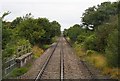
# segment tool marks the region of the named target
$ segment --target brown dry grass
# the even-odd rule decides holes
[[[44,51],[42,50],[44,49],[39,48],[36,44],[34,47],[33,45],[32,51],[34,55],[35,58],[37,58],[41,56],[41,53],[42,55]]]
[[[111,77],[111,78],[115,79],[119,79],[117,78],[120,77],[120,68],[112,68],[108,66],[107,60],[105,56],[103,55],[105,54],[101,54],[97,52],[90,50],[87,51],[83,50],[83,49],[80,45],[76,44],[75,43],[74,48],[76,52],[79,57],[83,57],[81,58],[89,62],[90,63],[91,63],[97,68],[101,70],[102,74],[106,75],[110,75]]]

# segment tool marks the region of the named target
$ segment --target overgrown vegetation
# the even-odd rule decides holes
[[[32,48],[31,52],[32,51],[35,58],[41,57],[40,56],[44,51],[45,50],[49,47],[50,47],[50,43],[51,45],[56,39],[58,35],[59,37],[61,33],[60,28],[61,27],[59,23],[57,21],[53,21],[51,22],[46,18],[32,18],[34,17],[30,14],[32,13],[26,14],[26,15],[22,17],[18,17],[12,21],[4,21],[4,17],[8,15],[8,17],[11,12],[5,12],[2,17],[0,17],[1,20],[2,18],[2,47],[3,65],[5,61],[10,58],[20,56],[18,55],[17,54],[17,49],[19,46],[23,46],[27,45],[28,47]],[[14,77],[19,76],[25,73],[29,69],[22,67],[24,68],[17,68],[12,72],[11,76]]]
[[[17,77],[21,75],[22,75],[28,71],[28,68],[23,67],[21,68],[15,68],[10,75],[10,77]]]
[[[42,55],[44,51],[42,50],[44,49],[42,49],[38,46],[37,45],[33,47],[32,50],[33,53],[35,58],[39,58],[41,55],[41,53]]]
[[[120,75],[118,71],[119,67],[120,69],[120,65],[118,61],[120,54],[119,56],[118,50],[119,46],[117,45],[119,44],[118,39],[118,14],[119,16],[118,9],[118,3],[120,2],[112,2],[114,3],[108,2],[104,2],[99,5],[87,8],[83,14],[82,19],[82,24],[80,25],[77,24],[69,28],[64,30],[64,36],[69,37],[72,42],[75,45],[72,45],[76,48],[74,49],[78,52],[76,53],[85,60],[91,63],[96,67],[102,70],[104,74],[110,74],[112,78],[118,78]],[[115,70],[116,68],[117,70]],[[105,72],[106,71],[108,72]]]
[[[23,67],[19,68],[15,68],[6,78],[15,78],[20,76],[24,74],[30,69],[32,61],[31,63],[30,61],[30,63]]]
[[[61,31],[60,33],[60,27],[61,27],[59,23],[57,21],[53,21],[51,22],[46,18],[40,18],[34,19],[32,15],[30,14],[32,13],[29,13],[22,17],[18,17],[11,22],[6,21],[2,21],[3,24],[2,29],[3,34],[2,35],[2,41],[3,39],[2,45],[2,49],[4,52],[3,51],[3,56],[7,58],[8,57],[13,56],[11,55],[15,55],[16,51],[16,49],[18,46],[28,44],[33,47],[37,45],[42,48],[42,47],[44,48],[45,47],[45,49],[49,47],[47,45],[51,44],[52,42],[53,44],[53,38],[60,35]],[[2,18],[3,18],[7,15],[9,16],[8,14],[11,12],[7,12],[5,13],[4,13]],[[47,46],[43,46],[44,45],[45,45]]]

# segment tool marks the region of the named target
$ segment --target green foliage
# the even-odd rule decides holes
[[[77,42],[80,43],[84,42],[86,38],[87,37],[83,35],[79,35],[77,38]]]
[[[68,30],[66,29],[65,28],[63,34],[65,37],[68,36]]]
[[[72,41],[76,41],[77,40],[77,36],[82,32],[82,27],[81,29],[80,25],[76,24],[72,27],[71,27],[67,30],[65,32],[70,38]]]
[[[5,48],[2,54],[3,57],[9,57],[15,54],[16,50],[16,47],[10,44],[7,44],[6,49]]]
[[[34,19],[31,14],[32,13],[29,13],[22,17],[18,17],[14,20],[11,22],[9,22],[3,21],[3,25],[2,32],[3,30],[2,39],[3,40],[2,47],[4,60],[5,59],[9,57],[11,57],[16,54],[16,51],[18,47],[24,45],[29,45],[27,46],[31,47],[31,45],[42,45],[41,47],[45,47],[45,49],[49,47],[47,46],[48,45],[44,46],[43,45],[45,44],[49,44],[55,41],[52,41],[52,38],[56,36],[60,36],[61,33],[60,28],[61,27],[59,23],[57,21],[49,22],[50,21],[46,18],[42,18]],[[6,13],[5,13],[6,15],[8,14]]]
[[[118,63],[119,58],[118,51],[118,30],[114,30],[113,33],[112,31],[107,40],[108,43],[107,44],[106,50],[106,54],[107,60],[110,66],[118,67],[119,66],[120,67]]]
[[[51,46],[49,45],[44,45],[41,47],[45,50],[49,48]]]
[[[86,53],[88,56],[94,54],[96,52],[92,50],[87,50]]]
[[[24,66],[25,67],[15,68],[12,72],[11,70],[10,74],[3,78],[7,79],[12,78],[16,78],[24,74],[29,70],[30,70],[31,67],[33,62],[29,62],[29,63]]]
[[[39,18],[37,19],[29,18],[27,19],[23,21],[22,21],[20,25],[18,25],[17,29],[20,31],[18,31],[20,35],[20,36],[25,38],[29,40],[31,43],[32,44],[34,45],[41,42],[41,44],[44,43],[50,43],[52,38],[52,37],[57,36],[59,36],[61,32],[60,31],[60,25],[57,21],[49,22],[50,21],[46,18]]]
[[[30,47],[31,43],[30,45],[29,40],[23,39],[19,39],[16,43],[16,45],[20,46],[23,45],[29,45]]]
[[[52,37],[56,36],[60,36],[61,33],[60,28],[61,27],[59,23],[57,21],[49,22],[50,21],[46,18],[38,18],[37,21],[38,25],[42,27],[43,30],[44,28],[45,33],[41,38],[40,42],[43,43],[50,43],[52,38]]]
[[[51,21],[51,29],[50,27],[51,31],[51,37],[58,36],[60,36],[61,33],[60,28],[61,26],[60,25],[57,21],[53,21],[52,23]]]
[[[41,37],[41,35],[42,37],[45,32],[42,28],[43,27],[41,27],[37,25],[35,20],[30,18],[31,19],[25,20],[23,22],[22,21],[20,25],[18,25],[17,29],[18,27],[18,32],[20,36],[25,38],[25,39],[29,40],[31,44],[33,44],[38,43],[38,42]]]
[[[96,50],[96,37],[93,33],[93,35],[90,35],[89,38],[88,36],[84,42],[84,46],[86,50]]]
[[[111,19],[106,23],[99,26],[98,25],[98,29],[95,31],[96,37],[96,42],[97,40],[96,45],[96,50],[101,52],[105,52],[105,49],[107,45],[107,39],[109,34],[115,29],[117,29],[117,23],[118,21],[117,16],[113,16],[109,18]]]
[[[5,48],[5,45],[9,42],[10,38],[11,40],[12,30],[8,28],[3,26],[2,29],[2,48]]]
[[[104,2],[99,5],[91,7],[85,10],[85,13],[83,13],[82,22],[82,27],[76,26],[70,27],[69,29],[65,29],[64,32],[64,36],[69,37],[73,42],[81,45],[85,50],[92,50],[105,54],[107,55],[105,55],[110,66],[118,67],[118,60],[119,56],[117,52],[118,52],[118,38],[117,33],[119,21],[118,20],[119,14],[117,10],[118,4],[118,2],[112,2],[114,3],[108,2]],[[94,28],[93,29],[91,32],[90,28]],[[87,51],[88,53],[89,55],[89,51]],[[91,55],[91,51],[90,52]]]
[[[28,45],[30,48],[31,46],[28,40],[23,39],[19,39],[15,41],[10,41],[10,42],[6,44],[2,54],[3,58],[5,59],[13,56],[16,55],[17,49],[18,47],[24,45]]]
[[[52,38],[52,42],[57,42],[58,36],[56,36]]]
[[[23,21],[22,17],[18,17],[12,21],[11,24],[12,28],[14,28]]]
[[[96,8],[96,6],[90,7],[84,11],[86,12],[84,13],[83,14],[82,21],[84,26],[85,24],[88,28],[90,26],[88,25],[93,25],[93,29],[94,27],[96,29],[98,25],[104,24],[103,23],[108,21],[111,15],[116,15],[117,13],[117,4],[119,3],[115,2],[114,3],[108,2],[103,2],[103,4],[102,2],[100,6],[99,4]]]
[[[17,68],[12,71],[12,73],[10,73],[10,77],[17,77],[21,75],[22,75],[28,71],[28,68],[24,67],[20,68]]]

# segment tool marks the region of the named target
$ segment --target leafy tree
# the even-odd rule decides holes
[[[31,45],[37,45],[35,44],[39,45],[39,44],[43,45],[47,43],[51,43],[52,37],[57,36],[59,36],[61,32],[60,31],[60,27],[61,27],[59,23],[57,21],[49,22],[50,21],[46,18],[42,18],[34,19],[32,15],[30,14],[32,13],[29,13],[22,17],[18,17],[11,22],[9,22],[3,21],[2,26],[3,24],[2,32],[3,30],[2,38],[3,42],[2,43],[3,56],[4,58],[2,59],[5,59],[9,57],[14,56],[16,54],[16,50],[18,46],[25,45],[27,44],[28,45],[31,47]],[[1,18],[1,19],[5,17],[5,16],[9,14],[10,13],[4,13],[2,17]]]
[[[115,29],[113,32],[112,31],[107,40],[106,54],[107,60],[109,64],[109,66],[120,67],[120,64],[119,66],[118,61],[120,57],[119,58],[118,47],[118,30]]]
[[[30,48],[31,46],[28,40],[24,39],[18,39],[15,41],[11,41],[7,43],[3,51],[2,55],[4,60],[9,57],[11,57],[17,55],[16,51],[17,53],[17,49],[19,46],[28,45]]]
[[[13,28],[14,28],[23,21],[23,18],[21,17],[17,17],[16,19],[11,22],[12,29]]]
[[[13,31],[11,29],[4,27],[2,29],[2,48],[4,49],[6,44],[10,41],[12,33],[11,31]]]
[[[60,36],[61,33],[60,28],[61,27],[59,23],[57,21],[53,21],[52,23],[51,21],[51,37],[58,36]]]
[[[86,36],[80,34],[77,38],[77,42],[80,43],[84,42],[86,38]]]
[[[91,35],[88,37],[86,39],[83,44],[84,44],[84,48],[87,50],[96,50],[96,37],[94,33],[93,35]]]
[[[42,27],[37,24],[35,23],[37,23],[36,20],[35,20],[31,18],[27,19],[29,20],[23,20],[25,21],[21,22],[20,26],[19,24],[17,28],[18,30],[18,32],[21,38],[22,37],[23,37],[31,42],[31,44],[35,44],[40,42],[39,41],[41,37],[42,36],[43,36],[45,32],[42,28]]]
[[[74,26],[69,28],[68,31],[68,35],[72,41],[76,41],[77,37],[80,33],[82,28],[81,29],[80,25],[76,24]]]
[[[106,23],[99,26],[98,25],[98,29],[95,31],[96,35],[96,39],[97,43],[96,41],[96,47],[97,51],[104,52],[105,52],[105,48],[107,44],[107,39],[109,34],[115,29],[117,29],[117,23],[118,21],[117,16],[114,16],[110,17],[110,18],[109,22]]]
[[[90,25],[94,25],[91,27],[95,29],[96,28],[97,30],[97,26],[98,26],[108,21],[111,15],[116,15],[117,13],[117,4],[119,3],[115,2],[114,3],[108,2],[102,2],[104,3],[100,3],[102,4],[97,6],[98,7],[92,6],[94,7],[90,7],[84,11],[86,12],[84,13],[83,14],[82,21],[84,26],[85,24],[88,28],[89,26]]]
[[[41,38],[40,42],[43,43],[49,43],[50,41],[51,34],[50,33],[50,23],[48,19],[46,18],[38,18],[37,20],[37,24],[42,27],[42,28],[45,32],[43,36]]]
[[[118,53],[119,45],[118,36],[120,36],[118,33],[119,18],[118,17],[120,16],[119,7],[120,2],[112,2],[114,3],[108,2],[104,2],[99,5],[91,7],[85,10],[85,13],[83,13],[82,20],[82,30],[80,27],[74,26],[64,30],[64,35],[70,37],[70,38],[73,42],[77,42],[77,44],[79,44],[83,45],[86,50],[93,50],[98,52],[102,52],[106,57],[108,61],[109,65],[111,65],[113,67],[119,67],[118,64],[118,58],[120,58]],[[92,31],[89,29],[93,28],[93,30]]]

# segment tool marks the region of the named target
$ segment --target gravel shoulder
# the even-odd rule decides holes
[[[63,39],[63,45],[64,49],[63,47],[64,51],[63,49],[64,55],[64,78],[67,79],[90,79],[90,75],[89,74],[82,64],[81,64],[76,56],[72,50],[72,49],[68,44],[64,38]]]
[[[56,44],[57,43],[53,43],[50,48],[47,49],[40,57],[41,58],[36,59],[33,63],[29,71],[23,75],[18,78],[20,79],[35,79],[37,75],[41,69],[44,63],[48,57],[52,52]]]
[[[65,64],[68,64],[64,66],[68,67],[67,66],[71,67],[75,68],[80,68],[78,69],[80,70],[76,69],[78,72],[82,72],[81,73],[80,77],[79,75],[80,79],[110,79],[110,77],[108,76],[102,75],[100,71],[101,70],[99,70],[92,65],[87,62],[83,61],[78,57],[77,56],[75,53],[75,52],[72,48],[68,43],[68,42],[65,43],[64,41],[64,46],[66,46],[65,50],[65,54],[69,54],[64,58],[67,59],[66,61],[67,62],[67,60],[72,59],[71,60],[71,66],[70,65],[69,61],[70,62],[69,60],[68,63]],[[78,77],[75,78],[75,77],[72,76],[74,76],[76,75],[71,76],[71,77],[68,75],[65,77],[70,78],[72,77],[74,78],[72,78],[72,79],[76,78],[74,79],[78,79]],[[68,50],[68,53],[66,53],[66,50]],[[65,74],[69,74],[70,74],[69,70],[68,73]],[[75,67],[75,63],[76,65],[78,67]],[[74,73],[75,71],[73,73],[76,74],[78,73]],[[74,60],[74,63],[72,63],[73,62]],[[71,68],[70,71],[72,70]],[[72,71],[71,73],[72,75]]]

